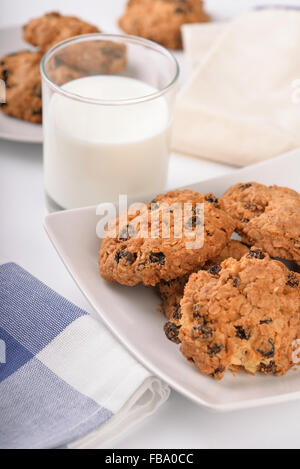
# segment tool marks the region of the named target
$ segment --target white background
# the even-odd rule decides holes
[[[272,407],[226,414],[213,414],[195,405],[173,391],[171,398],[158,413],[136,428],[116,444],[117,448],[258,448],[299,448],[300,422],[300,403],[285,404]],[[0,255],[19,263],[54,289],[81,307],[91,312],[90,307],[62,265],[44,232],[42,224],[46,213],[43,192],[42,167],[42,146],[13,143],[2,140],[0,144]],[[54,9],[67,13],[80,16],[96,24],[106,32],[116,32],[116,19],[121,12],[125,0],[0,0],[0,27],[25,23],[29,18]],[[198,159],[173,154],[171,160],[168,187],[173,187],[203,180],[232,170],[232,168]],[[211,0],[207,2],[207,9],[218,19],[228,18],[244,11],[257,4],[273,4],[300,5],[300,0],[264,0],[260,2],[252,0]]]

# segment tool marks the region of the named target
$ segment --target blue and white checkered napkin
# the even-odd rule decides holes
[[[98,321],[51,290],[16,264],[0,262],[0,448],[8,449],[12,448],[43,449],[62,447],[77,448],[101,448],[129,427],[157,410],[169,395],[169,388],[146,370],[125,351]]]

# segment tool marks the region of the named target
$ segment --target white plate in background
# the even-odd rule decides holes
[[[8,116],[0,112],[0,138],[15,141],[31,143],[43,143],[43,136],[42,125],[28,122]],[[15,27],[9,27],[0,29],[0,58],[5,55],[25,49],[34,50],[29,44],[23,41],[22,36],[22,27],[17,26]],[[186,74],[185,71],[185,60],[182,52],[175,52],[174,54],[180,64],[182,73],[180,79],[182,83]]]
[[[45,226],[49,236],[63,261],[80,288],[101,318],[123,344],[139,361],[173,388],[198,404],[216,411],[229,411],[300,399],[300,373],[292,370],[285,377],[278,377],[258,375],[254,377],[243,373],[234,376],[229,372],[220,383],[197,372],[193,365],[183,358],[178,347],[166,339],[163,330],[165,319],[157,310],[160,300],[153,289],[140,286],[132,288],[106,282],[99,276],[97,260],[100,242],[96,235],[97,217],[95,207],[62,212],[50,215],[45,219]],[[220,196],[234,183],[255,181],[269,185],[274,184],[290,187],[300,192],[300,149],[282,156],[232,173],[221,177],[189,186],[189,188],[205,193],[211,191]]]
[[[42,125],[28,122],[8,116],[0,112],[0,138],[14,141],[32,143],[42,143],[43,140]],[[30,45],[23,41],[22,36],[22,27],[18,26],[16,27],[9,27],[0,29],[0,57],[15,52],[26,49],[33,50]]]

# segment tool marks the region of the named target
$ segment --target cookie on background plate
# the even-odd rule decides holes
[[[76,17],[70,16],[64,16],[57,12],[50,12],[41,17],[30,20],[24,27],[23,37],[25,41],[34,46],[37,46],[43,52],[45,52],[58,43],[62,41],[78,35],[101,32],[98,28]]]
[[[4,80],[6,87],[6,103],[0,104],[0,108],[2,112],[8,115],[34,123],[42,123],[42,104],[41,87],[40,62],[43,54],[39,52],[21,51],[16,53],[5,56],[0,59],[0,79]]]
[[[210,17],[204,12],[202,0],[130,0],[127,5],[124,15],[120,18],[119,23],[120,27],[128,34],[139,36],[157,42],[170,49],[182,49],[181,25],[188,23],[206,22],[210,21]]]
[[[65,64],[56,65],[51,68],[51,62],[48,66],[47,74],[50,79],[58,86],[61,86],[69,82],[86,76],[85,73],[71,67]]]
[[[197,268],[203,266],[207,260],[219,255],[230,239],[235,227],[233,220],[223,209],[222,203],[212,194],[202,194],[192,191],[181,191],[177,190],[156,197],[155,201],[146,205],[146,211],[141,214],[128,213],[129,226],[120,226],[120,217],[116,221],[119,238],[105,237],[102,243],[99,256],[100,273],[105,280],[118,282],[123,285],[134,286],[140,283],[154,286],[162,280],[168,281],[192,272]],[[156,228],[157,233],[156,237],[151,236],[148,223],[151,216],[155,218],[155,213],[159,214],[162,204],[168,207],[179,203],[179,212],[184,220],[183,209],[188,204],[191,209],[190,216],[183,229],[178,223],[173,210],[170,216],[170,236],[164,236],[163,231],[165,227],[161,220],[150,228]],[[189,244],[196,235],[198,228],[203,229],[204,239],[204,246],[191,249]],[[146,236],[137,236],[135,226],[137,222],[142,226],[146,226],[148,232]],[[204,204],[204,227],[200,216],[196,204]]]
[[[119,42],[102,40],[96,40],[87,41],[83,43],[76,43],[68,46],[68,48],[60,50],[55,59],[73,68],[84,72],[87,74],[117,74],[122,72],[126,68],[127,58],[126,45]]]
[[[236,184],[227,191],[222,198],[225,209],[236,221],[237,225],[237,231],[241,236],[243,242],[249,246],[255,245],[263,249],[271,256],[293,261],[300,263],[300,196],[297,192],[287,188],[275,186],[267,186],[252,182]]]
[[[157,286],[158,293],[162,301],[161,307],[164,314],[168,319],[178,319],[180,314],[180,303],[184,293],[185,286],[189,279],[189,273],[186,276],[167,281],[162,280]],[[213,259],[207,261],[205,265],[201,268],[208,271],[210,268],[220,264],[226,259],[231,257],[239,261],[250,249],[239,241],[231,240],[223,250],[220,255]]]
[[[290,271],[279,261],[273,260],[259,248],[254,247],[239,261],[231,258],[224,261],[219,267],[209,271],[200,271],[196,274],[192,274],[185,288],[179,319],[169,324],[166,330],[169,339],[177,343],[181,343],[181,350],[184,356],[195,365],[200,372],[221,380],[227,370],[237,371],[244,370],[252,374],[259,372],[264,374],[283,375],[293,366],[294,341],[300,338],[300,275]]]

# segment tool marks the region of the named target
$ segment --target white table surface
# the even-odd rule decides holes
[[[138,426],[114,445],[119,449],[149,448],[299,448],[300,420],[297,414],[300,413],[300,402],[227,414],[213,414],[201,408],[175,392],[172,392],[171,398],[159,412]],[[46,213],[43,190],[42,167],[42,146],[8,142],[0,139],[0,256],[17,262],[58,292],[85,310],[92,312],[91,308],[63,266],[47,237],[43,228],[43,219]],[[25,23],[29,17],[56,9],[62,12],[81,16],[98,24],[103,30],[111,32],[116,31],[115,20],[122,10],[124,0],[45,0],[38,2],[34,0],[0,0],[0,27]],[[174,187],[199,181],[232,171],[230,167],[186,156],[172,155],[169,174],[168,187]],[[260,2],[252,0],[208,0],[207,9],[219,18],[227,18],[245,11],[250,7],[260,3],[267,4],[278,3],[299,5],[299,0],[278,1],[268,0]]]

